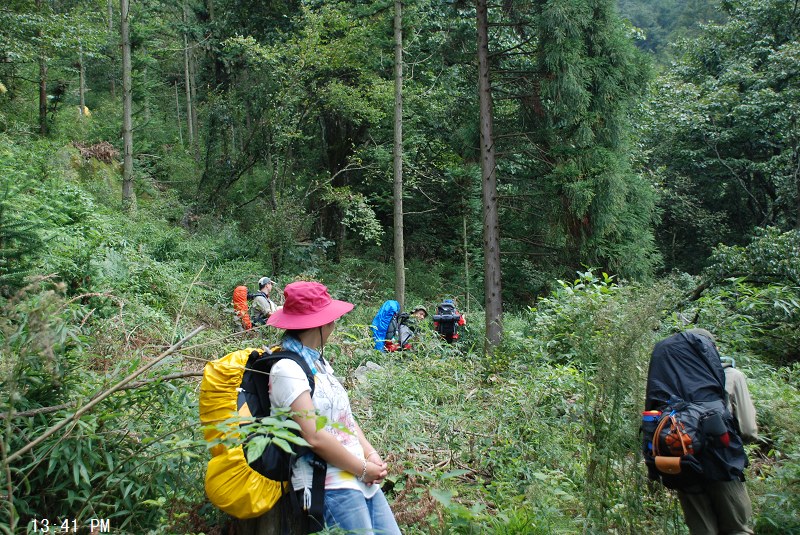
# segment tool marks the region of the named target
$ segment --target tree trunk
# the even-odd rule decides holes
[[[188,135],[190,146],[194,147],[194,140],[193,107],[190,72],[190,57],[188,36],[184,32],[184,65],[185,87],[186,99],[187,115]],[[183,17],[184,27],[188,22],[188,17],[187,13],[188,9],[186,2],[184,2],[183,11]]]
[[[123,87],[123,142],[124,150],[122,196],[123,211],[130,213],[135,210],[135,193],[133,187],[133,171],[132,148],[133,141],[132,128],[132,82],[131,49],[129,30],[129,0],[120,0],[120,9],[122,53]]]
[[[114,43],[116,40],[114,36],[113,19],[114,16],[113,11],[113,0],[108,0],[107,4],[108,20],[108,26],[109,42]],[[110,71],[111,72],[109,77],[110,85],[110,92],[113,99],[117,98],[116,97],[116,82],[114,73]]]
[[[39,128],[41,136],[46,136],[48,132],[47,121],[47,76],[48,72],[47,61],[44,57],[40,57],[39,62]]]
[[[79,48],[79,96],[80,114],[82,118],[86,115],[85,98],[85,70],[83,58],[82,45]]]
[[[800,151],[795,149],[794,154],[793,162],[795,171],[794,170],[794,175],[796,186],[796,216],[795,229],[800,231]]]
[[[48,71],[47,60],[42,44],[39,57],[39,128],[41,136],[46,136],[48,132],[47,123],[47,81]],[[36,0],[36,8],[40,15],[42,15],[42,0]],[[43,37],[43,32],[41,29],[37,32],[40,39]]]
[[[469,317],[470,299],[470,283],[469,260],[468,249],[467,218],[466,199],[462,203],[463,240],[464,265],[465,281],[465,293],[466,297],[465,312]]]
[[[479,76],[480,131],[482,185],[484,240],[484,288],[486,337],[485,344],[485,353],[490,356],[501,340],[502,330],[502,310],[500,256],[499,225],[498,219],[495,148],[493,130],[493,112],[492,93],[489,75],[488,27],[488,10],[486,0],[477,0],[477,28]]]
[[[189,99],[192,105],[191,108],[191,122],[194,136],[193,151],[194,157],[196,162],[199,162],[201,157],[198,140],[199,132],[199,126],[197,106],[196,85],[196,61],[194,53],[190,51],[189,58],[189,78],[188,82],[189,94]]]
[[[394,250],[395,272],[395,298],[399,303],[402,311],[405,307],[405,285],[403,199],[403,139],[402,135],[403,115],[402,89],[403,83],[402,4],[401,0],[395,0],[394,33],[395,62],[394,67],[395,89],[394,124],[394,173],[393,190],[394,212]]]
[[[177,81],[174,84],[176,104],[177,126],[178,131],[179,135],[179,142],[182,148],[184,147],[184,143],[182,131],[181,110]]]

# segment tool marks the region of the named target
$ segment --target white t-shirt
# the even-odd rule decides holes
[[[360,459],[364,459],[364,452],[355,432],[355,423],[347,393],[334,374],[330,366],[317,361],[317,372],[314,376],[315,382],[315,390],[312,401],[318,415],[327,418],[324,430],[335,437],[343,446]],[[271,406],[278,408],[288,408],[304,392],[310,392],[307,378],[301,367],[295,362],[289,359],[282,359],[273,365],[269,381]],[[356,476],[328,463],[325,485],[325,489],[347,489],[360,490],[366,498],[370,498],[380,489],[379,485],[367,485],[357,480]],[[306,458],[300,458],[296,464],[292,479],[292,485],[295,491],[311,487],[313,470]],[[351,434],[331,426],[333,422],[351,431]]]

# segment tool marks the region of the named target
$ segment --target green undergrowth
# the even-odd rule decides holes
[[[392,466],[386,489],[404,533],[685,533],[675,496],[647,482],[639,455],[638,427],[649,353],[655,341],[688,326],[708,327],[718,335],[718,344],[749,377],[763,440],[749,447],[748,488],[753,498],[758,533],[800,533],[800,451],[798,422],[800,374],[796,361],[797,287],[792,264],[780,263],[797,243],[797,233],[765,234],[748,247],[720,250],[706,277],[712,282],[697,300],[688,298],[702,281],[682,274],[645,285],[630,284],[591,269],[554,284],[556,291],[525,310],[505,314],[503,343],[489,356],[483,355],[483,314],[462,282],[448,277],[454,267],[408,260],[406,305],[425,304],[431,312],[442,298],[456,298],[468,321],[459,343],[449,346],[437,339],[428,320],[413,351],[387,354],[373,351],[368,325],[383,301],[392,298],[393,268],[374,254],[328,261],[325,243],[298,245],[281,270],[273,268],[272,257],[236,219],[200,215],[150,177],[140,189],[136,214],[119,213],[119,170],[101,163],[81,161],[73,147],[46,142],[20,143],[1,137],[0,230],[5,246],[0,261],[0,437],[1,483],[0,533],[23,533],[31,517],[108,517],[118,533],[223,533],[228,520],[204,499],[203,480],[207,451],[197,419],[198,375],[206,362],[239,348],[277,343],[281,333],[267,326],[247,334],[234,334],[230,297],[234,287],[270,274],[280,287],[300,277],[327,283],[334,297],[355,302],[356,308],[341,320],[325,352],[350,390],[354,408],[367,434]],[[126,388],[11,461],[7,459],[200,326],[205,329]],[[356,369],[371,360],[383,367],[362,382],[355,378]],[[742,269],[761,272],[764,277],[742,276]]]

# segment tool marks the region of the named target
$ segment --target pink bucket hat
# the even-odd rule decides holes
[[[284,306],[270,315],[267,325],[285,329],[307,329],[325,325],[349,312],[355,306],[351,303],[332,299],[324,285],[316,282],[298,281],[286,285],[284,289]]]

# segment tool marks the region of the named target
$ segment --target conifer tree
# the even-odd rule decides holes
[[[583,265],[596,266],[626,277],[646,278],[659,263],[652,232],[655,217],[653,188],[631,169],[632,131],[629,117],[644,94],[649,74],[644,56],[637,51],[610,0],[566,0],[558,2],[536,0],[512,3],[493,24],[497,42],[504,42],[504,48],[492,55],[498,66],[498,91],[506,102],[497,109],[498,153],[508,171],[502,189],[501,223],[503,239],[504,271],[527,275],[504,287],[511,293],[541,291],[552,276],[568,276]]]
[[[633,107],[644,93],[647,76],[646,65],[626,34],[611,0],[572,0],[563,2],[537,1],[539,46],[537,52],[540,99],[526,107],[535,126],[535,140],[547,156],[540,160],[543,186],[551,193],[548,209],[554,221],[560,220],[560,230],[568,255],[564,261],[577,267],[579,263],[598,265],[627,276],[647,276],[656,262],[652,233],[654,207],[651,187],[632,171],[629,163],[631,127],[628,119]]]

